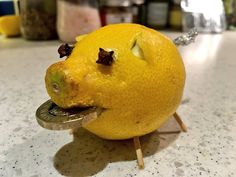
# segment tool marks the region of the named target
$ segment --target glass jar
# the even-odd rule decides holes
[[[132,3],[130,0],[103,0],[102,2],[101,15],[102,25],[104,26],[109,24],[122,23],[131,23],[133,22]]]
[[[0,0],[0,16],[7,15],[11,15],[15,13],[14,8],[14,4],[13,0]]]
[[[58,14],[57,15],[57,30],[60,40],[70,43],[74,43],[75,41],[76,36],[89,33],[101,27],[101,23],[98,8],[98,4],[97,0],[58,0],[57,9]]]
[[[21,0],[20,3],[21,28],[21,32],[22,32],[24,38],[32,40],[44,40],[53,39],[57,37],[56,28],[56,0]]]
[[[223,2],[224,6],[226,19],[227,23],[227,28],[228,30],[232,30],[236,31],[236,0],[224,0]]]
[[[167,25],[168,15],[169,1],[163,0],[148,0],[147,3],[147,26],[157,29],[161,28],[165,28]]]
[[[169,25],[172,29],[177,30],[181,30],[182,28],[182,10],[180,5],[181,1],[182,0],[172,0],[170,5],[169,18]]]

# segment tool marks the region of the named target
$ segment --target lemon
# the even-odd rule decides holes
[[[17,15],[8,15],[0,17],[0,33],[6,36],[15,36],[20,35],[20,17]]]
[[[98,30],[80,38],[74,48],[70,56],[64,61],[59,62],[49,67],[45,78],[47,90],[52,100],[59,106],[65,108],[75,107],[96,106],[105,109],[97,119],[86,124],[84,128],[101,137],[107,139],[126,139],[147,134],[159,128],[176,110],[180,103],[183,92],[185,80],[185,71],[182,59],[176,47],[172,41],[161,33],[146,27],[135,24],[116,24],[103,27]],[[114,60],[111,66],[105,66],[97,63],[99,48],[109,51],[114,51]]]

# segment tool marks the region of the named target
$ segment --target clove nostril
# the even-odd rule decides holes
[[[54,82],[52,84],[53,91],[56,93],[60,92],[60,88],[58,83]]]

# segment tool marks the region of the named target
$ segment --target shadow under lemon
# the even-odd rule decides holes
[[[54,165],[58,172],[63,175],[67,176],[76,177],[81,177],[90,176],[98,173],[101,171],[110,163],[122,161],[136,161],[136,156],[134,147],[133,140],[121,140],[117,141],[113,140],[104,140],[81,128],[73,133],[73,141],[67,144],[57,151],[54,157]],[[144,136],[140,137],[140,141],[142,148],[144,159],[145,163],[145,157],[154,155],[159,151],[167,147],[178,138],[180,131],[175,119],[171,117],[163,126],[156,131]]]

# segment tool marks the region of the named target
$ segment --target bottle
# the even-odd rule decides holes
[[[57,37],[56,28],[56,0],[21,0],[20,3],[20,7],[21,27],[21,31],[25,39],[36,40],[43,40],[54,39]]]
[[[133,15],[133,23],[137,23],[140,24],[145,25],[146,17],[146,11],[145,4],[145,0],[133,0],[133,5],[132,7],[133,11],[132,9]]]
[[[224,3],[225,15],[226,15],[227,27],[228,30],[236,30],[236,0],[224,0],[223,3]]]
[[[131,23],[133,22],[132,3],[130,0],[103,0],[101,3],[101,15],[102,25],[104,26],[109,24],[122,23]]]
[[[168,15],[169,1],[167,0],[148,0],[147,3],[147,26],[157,29],[158,28],[165,28],[167,25]]]
[[[182,10],[180,5],[181,1],[182,0],[172,0],[170,5],[169,18],[169,26],[173,29],[177,30],[181,30],[182,28]]]
[[[101,27],[101,23],[99,13],[97,0],[58,0],[57,7],[57,30],[60,40],[70,43],[74,43],[75,41],[76,36],[86,34],[91,32]]]

